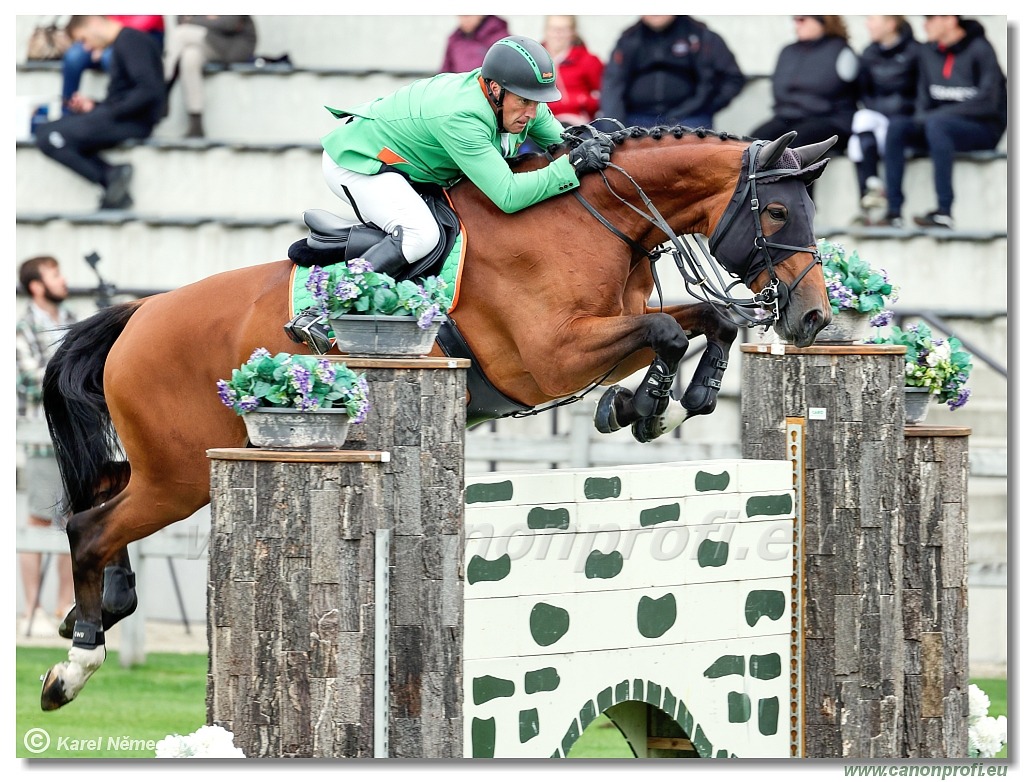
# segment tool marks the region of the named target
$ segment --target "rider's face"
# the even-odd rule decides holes
[[[505,130],[510,133],[517,134],[522,132],[529,121],[536,117],[538,101],[527,99],[510,92],[506,92],[503,102],[503,118]]]

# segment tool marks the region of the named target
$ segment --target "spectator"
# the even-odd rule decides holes
[[[742,90],[746,79],[724,40],[705,25],[689,16],[641,16],[639,21],[622,33],[605,68],[601,92],[601,116],[617,119],[629,126],[649,127],[660,124],[711,128],[715,113],[725,108]]]
[[[440,70],[441,73],[467,72],[481,66],[485,55],[492,44],[509,35],[507,23],[502,17],[489,15],[459,15],[457,27],[449,36]]]
[[[72,96],[78,91],[84,71],[89,69],[109,71],[111,55],[111,49],[107,49],[88,51],[80,42],[74,42],[62,57],[62,105],[67,106]],[[164,35],[164,19],[162,15],[109,15],[109,18],[119,21],[125,26],[148,33],[153,37],[162,51]]]
[[[904,197],[902,186],[907,150],[915,146],[925,146],[932,161],[937,209],[913,220],[919,226],[953,229],[952,206],[954,198],[952,175],[955,151],[994,150],[1007,127],[1007,86],[1006,77],[980,23],[960,16],[926,16],[924,25],[928,43],[921,47],[919,80],[914,116],[893,118],[890,123],[884,155],[888,209],[883,225],[903,227],[901,213]]]
[[[845,23],[841,16],[793,16],[797,41],[784,47],[780,53],[772,76],[773,116],[751,132],[751,136],[760,139],[774,139],[790,131],[797,131],[799,144],[817,143],[838,135],[837,149],[845,149],[851,134],[853,116],[857,108],[859,59],[847,43],[848,37]]]
[[[546,18],[545,37],[542,43],[551,56],[555,65],[556,85],[561,93],[561,99],[548,105],[556,118],[566,126],[588,123],[595,118],[599,105],[599,96],[604,66],[600,59],[589,51],[577,32],[576,17],[552,15]]]
[[[866,25],[872,42],[861,55],[860,88],[861,108],[854,114],[847,154],[856,167],[862,210],[885,206],[884,187],[878,173],[880,155],[884,149],[885,138],[891,116],[913,116],[918,74],[918,51],[920,44],[915,39],[911,28],[904,16],[872,15],[866,17]]]
[[[48,256],[39,256],[24,261],[19,268],[20,286],[31,300],[16,329],[16,359],[18,416],[43,421],[42,382],[46,365],[56,350],[62,336],[62,330],[75,321],[72,313],[62,305],[68,294],[67,283],[55,258]],[[28,443],[26,447],[25,473],[28,498],[28,524],[37,527],[63,527],[67,520],[59,509],[63,494],[61,478],[51,444]],[[42,569],[42,554],[38,552],[20,552],[19,563],[25,600],[25,615],[21,633],[26,636],[30,621],[32,634],[54,634],[55,628],[41,608],[39,591]],[[58,591],[55,614],[58,625],[74,603],[74,590],[70,555],[59,555],[57,559]]]
[[[130,164],[110,165],[97,153],[116,146],[125,140],[148,138],[163,115],[165,93],[161,70],[161,52],[152,37],[109,17],[97,15],[74,15],[69,21],[67,31],[72,40],[82,43],[88,51],[111,48],[110,75],[106,97],[100,103],[77,92],[68,105],[69,112],[56,120],[39,126],[36,132],[36,144],[43,153],[88,180],[105,188],[99,209],[129,209],[133,204],[129,189],[133,169]]]
[[[203,124],[204,98],[203,69],[207,63],[237,63],[252,60],[255,52],[257,35],[252,17],[247,15],[214,15],[198,16],[186,15],[177,17],[177,25],[168,32],[164,64],[164,78],[167,83],[168,96],[175,82],[181,76],[188,121],[187,138],[201,138],[205,136]]]

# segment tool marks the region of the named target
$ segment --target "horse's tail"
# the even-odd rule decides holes
[[[127,479],[125,456],[113,428],[103,389],[103,370],[110,350],[141,302],[134,301],[106,308],[69,328],[61,344],[47,365],[43,382],[43,405],[65,491],[65,505],[74,514],[94,506],[100,493],[111,495],[122,489]]]

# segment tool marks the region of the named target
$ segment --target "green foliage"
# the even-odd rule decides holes
[[[823,272],[833,313],[838,313],[842,308],[872,315],[872,326],[883,326],[889,324],[892,314],[885,308],[898,299],[898,289],[890,281],[885,270],[875,269],[860,257],[856,250],[848,253],[843,245],[819,238],[817,245],[823,266]]]
[[[344,364],[309,355],[281,353],[273,356],[264,348],[256,348],[246,363],[232,371],[231,380],[218,380],[218,391],[222,403],[241,415],[261,407],[293,408],[306,411],[344,407],[354,423],[361,423],[369,409],[368,386],[364,374],[357,374]]]
[[[906,347],[905,385],[912,387],[926,388],[938,396],[939,403],[947,403],[952,411],[961,407],[969,400],[970,389],[965,386],[972,368],[972,355],[964,349],[960,340],[952,336],[945,340],[935,337],[926,323],[911,324],[905,331],[894,325],[889,335],[872,339],[872,343],[902,345]]]

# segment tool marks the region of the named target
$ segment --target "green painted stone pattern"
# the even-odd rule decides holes
[[[480,483],[467,485],[465,490],[464,497],[465,504],[510,501],[514,495],[514,487],[512,481],[508,480],[496,483]]]
[[[779,701],[777,697],[761,698],[758,703],[758,729],[761,734],[767,736],[776,734],[778,729]]]
[[[784,614],[786,603],[786,596],[780,590],[751,590],[747,596],[745,606],[745,617],[748,625],[753,628],[764,615],[773,620],[777,620]]]
[[[730,691],[727,696],[728,704],[728,718],[730,723],[745,723],[750,719],[751,713],[751,704],[749,696],[745,693],[733,691]]]
[[[673,626],[677,618],[677,607],[675,594],[669,593],[656,599],[641,595],[637,608],[637,626],[640,633],[647,638],[659,638]]]
[[[789,515],[793,514],[793,497],[789,494],[782,494],[778,495],[759,495],[748,498],[746,505],[746,515],[750,517],[763,515],[768,516]]]
[[[715,491],[725,491],[730,483],[730,475],[728,471],[724,471],[718,474],[714,474],[702,471],[698,471],[695,477],[695,490],[700,492]]]
[[[727,563],[729,551],[729,545],[728,541],[715,541],[708,539],[703,539],[698,547],[698,565],[701,567],[721,567]]]
[[[539,714],[537,708],[519,711],[519,735],[520,743],[525,743],[535,737],[539,734]]]
[[[536,643],[541,646],[549,646],[555,643],[565,635],[569,628],[570,621],[568,612],[560,607],[541,602],[534,605],[529,618],[531,635]]]
[[[470,585],[480,582],[493,582],[502,580],[509,575],[511,568],[511,559],[507,553],[495,560],[488,560],[478,555],[474,555],[467,566],[466,577]]]
[[[535,507],[530,509],[527,515],[527,527],[532,530],[547,529],[555,529],[564,530],[568,529],[570,521],[570,516],[569,511],[565,508],[560,508],[548,509],[540,507]]]
[[[495,698],[510,697],[515,694],[515,684],[511,680],[487,675],[480,677],[474,677],[473,682],[473,701],[475,705],[480,705]]]
[[[585,564],[584,573],[587,579],[607,579],[615,577],[621,572],[623,565],[623,558],[622,553],[616,550],[606,554],[598,550],[593,550],[588,556]]]
[[[744,659],[742,655],[722,655],[704,671],[703,675],[707,678],[713,679],[729,675],[742,675],[744,671]]]
[[[485,719],[473,718],[471,728],[472,757],[477,758],[494,758],[496,727],[494,718]]]
[[[681,516],[681,508],[680,503],[670,503],[641,511],[639,520],[641,527],[646,527],[670,521],[678,521]]]
[[[524,689],[527,694],[531,694],[539,692],[547,692],[554,691],[560,685],[560,677],[556,668],[552,667],[548,667],[540,669],[526,672],[524,679]]]
[[[750,675],[754,678],[761,680],[768,680],[779,677],[781,674],[782,665],[780,655],[776,653],[762,655],[751,655],[749,663],[750,671]]]
[[[588,500],[599,499],[608,499],[620,497],[622,485],[620,477],[614,476],[609,478],[593,477],[589,477],[584,480],[584,495]]]

